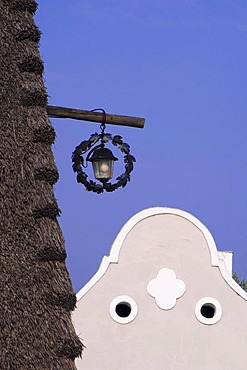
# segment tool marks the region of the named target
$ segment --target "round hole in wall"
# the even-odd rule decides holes
[[[222,315],[222,309],[220,303],[214,298],[210,297],[206,297],[201,299],[197,302],[195,309],[195,313],[196,317],[200,322],[204,324],[211,325],[216,323],[221,319]]]
[[[135,319],[136,315],[137,315],[138,309],[137,305],[134,299],[129,296],[125,295],[121,295],[123,296],[118,296],[111,301],[109,311],[112,318],[117,322],[122,324],[126,324],[130,322]]]
[[[201,313],[203,317],[210,319],[214,317],[216,311],[216,307],[213,304],[210,303],[202,305],[201,309]]]
[[[129,303],[125,302],[119,302],[121,303],[117,304],[115,310],[118,316],[123,317],[128,317],[130,315],[131,311],[131,307]]]

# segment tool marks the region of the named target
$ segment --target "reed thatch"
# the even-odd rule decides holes
[[[55,133],[46,114],[47,94],[42,80],[43,64],[38,51],[40,32],[32,19],[38,5],[32,0],[0,0],[0,126],[0,206],[0,289],[1,293],[0,312],[0,369],[9,370],[75,369],[74,358],[80,356],[83,346],[80,340],[76,335],[71,320],[71,311],[75,308],[76,300],[65,263],[66,255],[63,237],[57,219],[60,212],[53,191],[53,185],[58,179],[58,173],[50,147],[55,138]]]

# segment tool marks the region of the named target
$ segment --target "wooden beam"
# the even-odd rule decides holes
[[[53,106],[47,106],[47,112],[49,117],[54,118],[68,118],[72,119],[102,123],[104,115],[100,112],[93,112],[84,110],[68,108]],[[140,128],[144,128],[145,119],[143,118],[116,115],[112,114],[106,114],[106,119],[105,123],[108,124],[126,126]]]

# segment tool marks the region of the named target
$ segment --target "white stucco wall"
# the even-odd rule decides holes
[[[121,231],[113,245],[110,256],[105,258],[98,273],[78,294],[78,305],[73,317],[77,332],[86,346],[82,360],[77,360],[77,368],[90,370],[105,369],[161,370],[165,369],[188,370],[228,370],[232,369],[245,370],[245,349],[247,338],[247,324],[245,319],[247,294],[241,290],[231,278],[224,261],[218,258],[218,254],[212,237],[204,225],[192,216],[182,211],[165,208],[154,208],[142,212],[132,218]],[[147,292],[147,287],[151,280],[155,278],[161,269],[169,269],[175,272],[176,278],[184,282],[186,289],[178,298],[174,307],[170,309],[163,309],[158,306],[154,298]],[[110,314],[110,307],[112,300],[121,295],[130,296],[136,303],[138,314],[129,324],[121,324],[113,320]],[[197,319],[195,309],[198,302],[206,296],[218,301],[222,311],[221,319],[215,324],[211,325],[204,324]]]

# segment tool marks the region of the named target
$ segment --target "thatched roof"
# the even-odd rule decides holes
[[[0,369],[8,370],[57,369],[75,369],[74,358],[80,355],[83,347],[72,326],[71,313],[75,306],[76,300],[65,263],[66,254],[63,237],[57,219],[60,212],[53,192],[53,184],[58,180],[58,173],[50,147],[56,136],[46,114],[47,94],[42,80],[43,64],[38,51],[40,33],[33,20],[33,14],[38,6],[34,0],[0,0],[0,136],[0,259],[0,289],[1,293],[0,308]]]

